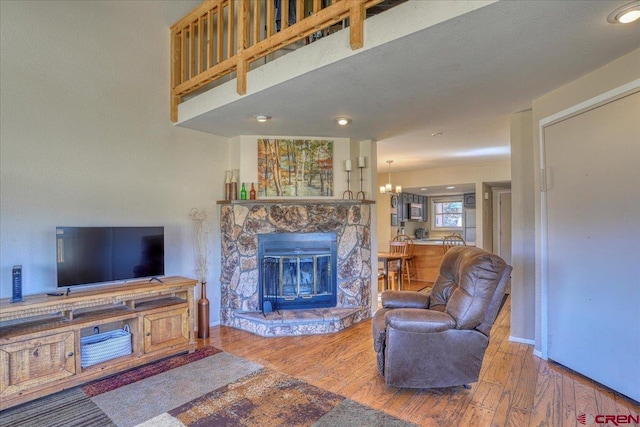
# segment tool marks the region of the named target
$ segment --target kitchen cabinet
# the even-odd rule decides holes
[[[398,196],[398,220],[401,221],[406,221],[408,220],[408,216],[409,214],[407,206],[408,200],[408,194],[406,193],[399,193]]]
[[[404,210],[404,221],[408,221],[410,218],[411,213],[410,208],[410,203],[411,205],[413,199],[413,195],[409,193],[403,193],[404,195],[404,204],[403,202]]]
[[[428,197],[424,196],[420,196],[419,198],[419,202],[422,206],[422,222],[427,222],[429,217],[429,210]]]
[[[476,197],[475,193],[467,193],[463,195],[463,207],[469,209],[475,209],[476,205]]]
[[[417,221],[428,221],[428,208],[427,197],[425,196],[409,193],[398,193],[398,205],[397,209],[398,221],[410,221],[410,210],[408,205],[413,204],[418,204],[422,206],[422,217]]]
[[[470,209],[464,208],[464,234],[463,236],[466,242],[476,242],[476,209]]]

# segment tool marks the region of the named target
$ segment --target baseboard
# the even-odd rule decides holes
[[[526,339],[519,337],[509,336],[509,341],[511,342],[520,343],[533,346],[533,350],[532,354],[537,357],[542,359],[542,353],[541,351],[536,349],[535,346],[535,340],[530,339]]]
[[[509,336],[509,341],[512,342],[521,343],[535,346],[535,340],[521,338],[519,337]]]

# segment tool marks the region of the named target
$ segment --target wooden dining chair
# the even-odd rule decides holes
[[[389,242],[389,253],[395,253],[405,255],[407,254],[408,242],[404,241],[395,241],[393,240]],[[399,288],[398,283],[398,276],[397,278],[398,268],[397,263],[393,263],[393,264],[389,266],[389,271],[388,271],[390,282],[390,287],[393,288],[392,283],[396,283],[396,288]]]
[[[392,241],[398,241],[407,243],[406,256],[403,260],[403,277],[406,277],[409,285],[411,284],[411,276],[413,268],[413,261],[414,241],[411,237],[405,234],[400,234],[395,236]]]
[[[451,248],[455,246],[466,246],[466,243],[464,239],[460,236],[456,234],[452,234],[454,235],[449,235],[444,237],[442,247],[443,245],[443,253],[445,253]]]

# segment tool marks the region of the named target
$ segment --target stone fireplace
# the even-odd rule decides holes
[[[302,335],[335,332],[370,317],[371,293],[371,251],[370,247],[371,201],[351,200],[244,200],[221,202],[222,269],[221,274],[221,323],[265,336]],[[264,288],[263,275],[277,281],[277,287]],[[332,243],[336,257],[329,262]],[[265,299],[272,310],[263,310]],[[295,243],[281,245],[288,240]],[[265,241],[268,248],[265,256]]]

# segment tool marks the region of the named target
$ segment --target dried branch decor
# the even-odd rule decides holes
[[[206,283],[208,275],[208,250],[209,228],[206,210],[199,210],[196,208],[192,208],[189,215],[193,223],[195,248],[196,254],[196,274],[199,276],[201,283]]]

